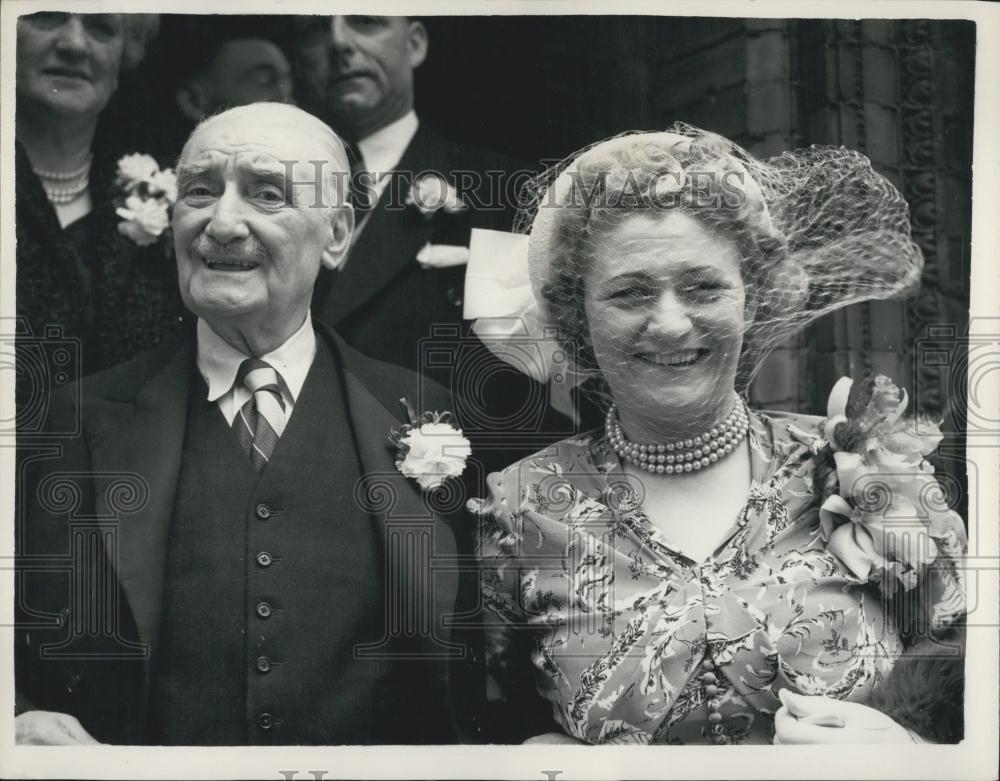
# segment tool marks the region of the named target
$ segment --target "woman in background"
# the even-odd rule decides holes
[[[934,424],[902,418],[907,397],[886,377],[837,384],[826,418],[754,411],[741,394],[769,349],[825,312],[859,301],[897,296],[919,284],[923,258],[910,237],[907,208],[900,194],[857,152],[816,147],[761,162],[719,136],[680,125],[671,132],[630,134],[595,144],[543,176],[536,203],[522,222],[531,301],[516,315],[556,334],[561,350],[601,384],[606,418],[602,428],[559,443],[490,477],[490,497],[480,504],[482,597],[486,617],[489,694],[501,719],[522,729],[505,737],[533,742],[650,743],[886,742],[937,739],[955,727],[918,722],[902,695],[883,695],[891,671],[924,630],[940,633],[960,619],[965,606],[961,570],[966,535],[960,518],[945,505],[926,457],[941,439]],[[922,702],[954,703],[954,675]],[[535,702],[547,704],[553,727],[534,720]]]
[[[148,216],[145,224],[153,233],[135,231],[126,236],[118,228],[125,220],[116,210],[124,204],[124,193],[116,179],[119,158],[143,150],[119,148],[116,127],[99,127],[99,118],[117,87],[126,50],[132,58],[142,56],[143,31],[133,34],[128,25],[135,21],[148,30],[149,15],[42,13],[20,17],[17,29],[16,114],[16,165],[17,312],[19,319],[17,346],[19,406],[40,400],[53,380],[44,373],[55,368],[58,383],[114,365],[153,345],[177,326],[181,310],[175,271],[157,215]],[[64,355],[59,367],[47,367],[46,344],[57,346],[68,341],[79,345],[79,365]],[[144,177],[156,171],[155,162],[145,157]]]

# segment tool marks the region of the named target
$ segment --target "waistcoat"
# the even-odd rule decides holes
[[[147,731],[149,742],[167,744],[324,744],[380,742],[391,663],[383,659],[357,658],[356,644],[376,642],[383,634],[384,610],[381,537],[373,519],[353,500],[360,468],[338,368],[323,338],[319,338],[316,357],[272,458],[258,476],[199,376],[193,381],[174,514],[169,535],[163,620],[153,675]]]

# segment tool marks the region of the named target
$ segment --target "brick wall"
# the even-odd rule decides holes
[[[919,298],[912,302],[886,301],[853,306],[818,321],[803,334],[776,349],[764,365],[749,394],[758,406],[823,413],[828,390],[839,376],[883,372],[912,387],[922,382],[924,412],[935,414],[964,401],[943,387],[948,378],[914,365],[912,344],[931,322],[953,323],[961,331],[967,321],[970,178],[971,68],[973,53],[971,24],[942,22],[690,19],[667,36],[659,73],[666,89],[654,91],[655,111],[659,126],[681,119],[731,137],[755,154],[764,156],[811,143],[842,145],[866,152],[875,167],[902,190],[913,207],[914,236],[925,251],[927,271]]]

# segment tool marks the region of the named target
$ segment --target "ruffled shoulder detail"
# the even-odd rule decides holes
[[[878,584],[886,596],[910,606],[906,609],[933,631],[958,621],[965,612],[966,596],[964,560],[967,552],[967,534],[961,518],[948,506],[946,493],[941,487],[927,458],[943,438],[935,422],[906,414],[907,395],[882,374],[856,386],[846,378],[837,383],[829,401],[828,418],[823,424],[825,446],[816,456],[825,477],[820,494],[820,526],[828,548],[857,579]]]

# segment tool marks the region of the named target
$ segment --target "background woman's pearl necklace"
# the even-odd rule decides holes
[[[733,410],[725,420],[705,433],[691,438],[665,443],[639,444],[629,441],[625,435],[617,418],[617,410],[614,404],[609,408],[606,419],[606,430],[610,443],[619,457],[651,473],[671,474],[697,471],[713,464],[736,448],[746,436],[749,428],[749,419],[744,402],[737,396]]]
[[[74,201],[87,191],[89,184],[89,174],[92,160],[90,156],[87,161],[78,169],[68,172],[54,172],[32,166],[32,170],[41,180],[50,203],[63,205]],[[70,182],[76,183],[65,186],[60,185]]]

